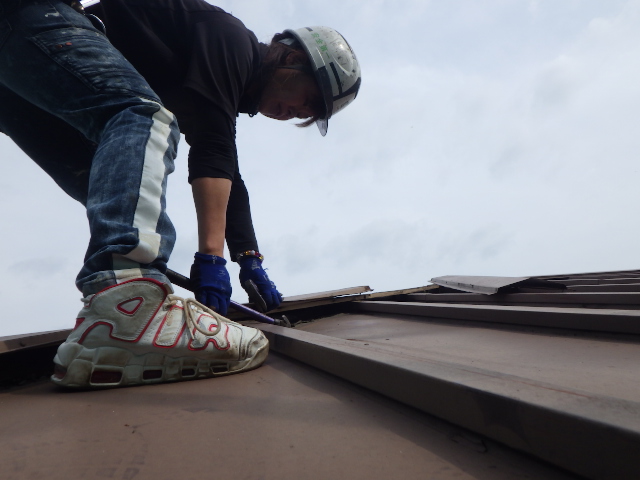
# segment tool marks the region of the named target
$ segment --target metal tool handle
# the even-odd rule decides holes
[[[274,319],[236,302],[231,301],[230,306],[235,310],[245,314],[258,322],[287,327],[291,327],[290,323],[283,315],[283,319]],[[189,291],[194,292],[189,278],[170,269],[167,268],[166,275],[170,282]]]

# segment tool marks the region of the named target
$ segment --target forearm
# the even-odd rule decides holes
[[[227,212],[226,239],[232,261],[236,261],[236,255],[247,250],[259,250],[252,221],[248,192],[239,172],[236,172],[232,185]]]
[[[226,223],[226,214],[231,186],[231,181],[223,178],[211,178],[205,177],[192,180],[192,188],[198,223],[198,252],[223,257]]]

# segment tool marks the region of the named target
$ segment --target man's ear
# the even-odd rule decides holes
[[[298,50],[289,53],[286,57],[284,61],[284,65],[298,65],[306,63],[307,59],[306,54]]]
[[[295,53],[296,52],[289,52],[284,59],[284,65],[290,65],[294,64],[293,57]]]

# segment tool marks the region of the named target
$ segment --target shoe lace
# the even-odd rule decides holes
[[[231,320],[219,314],[218,313],[192,298],[184,298],[170,293],[167,297],[168,302],[164,308],[168,309],[181,303],[182,304],[186,322],[190,333],[194,329],[206,336],[214,336],[218,334],[221,328],[223,322],[230,323],[236,323]],[[207,313],[213,317],[216,321],[216,328],[212,331],[208,331],[198,325],[195,315],[202,312]]]

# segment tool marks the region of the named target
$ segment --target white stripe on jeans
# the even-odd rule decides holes
[[[161,109],[152,116],[153,122],[146,148],[138,201],[135,212],[133,226],[138,229],[139,244],[130,252],[123,256],[142,264],[149,264],[157,258],[159,252],[161,238],[156,230],[161,211],[162,185],[165,175],[165,169],[164,158],[169,145],[168,140],[171,133],[170,125],[173,121],[173,115],[166,109],[158,104]]]

